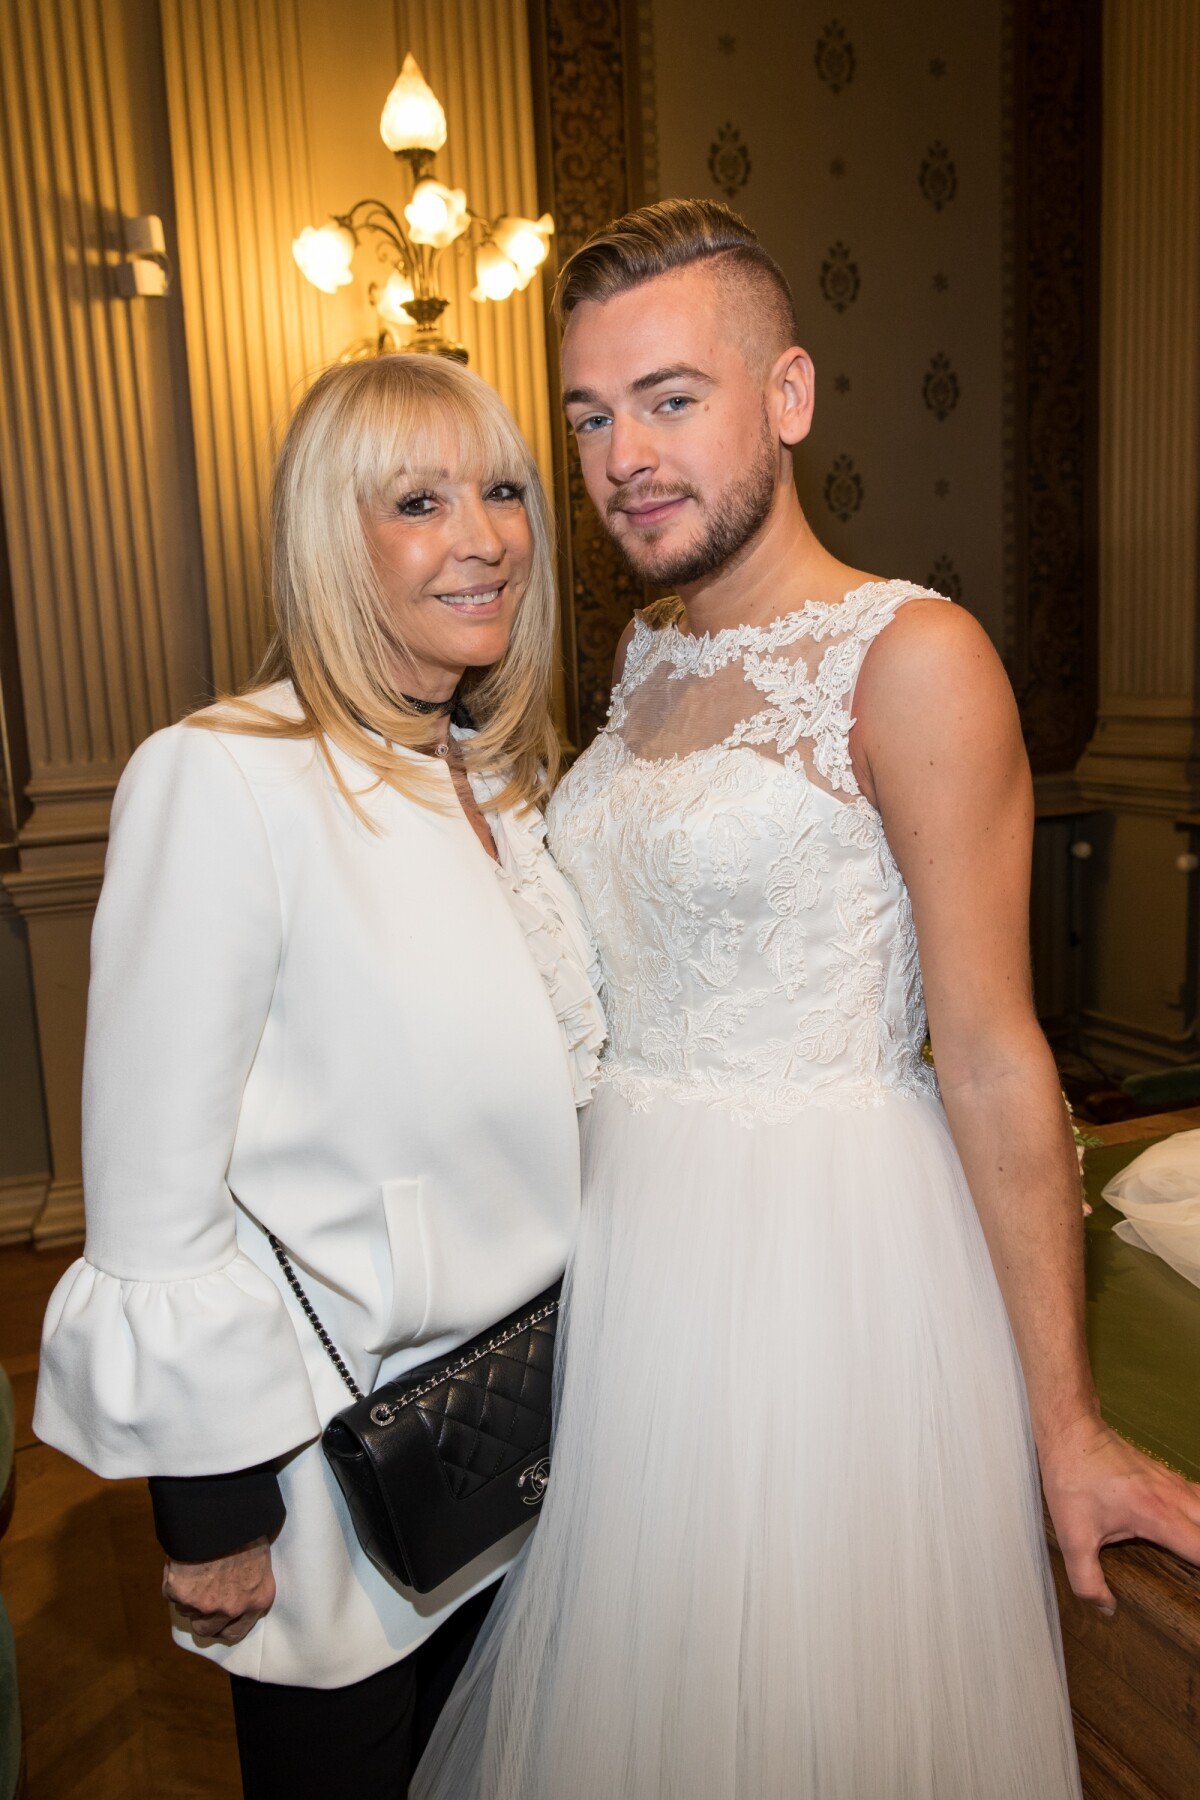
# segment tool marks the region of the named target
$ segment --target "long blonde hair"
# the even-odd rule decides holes
[[[393,669],[407,650],[387,610],[365,535],[362,513],[379,507],[401,470],[426,473],[450,462],[456,479],[512,483],[521,489],[534,543],[531,571],[504,655],[490,668],[466,671],[460,690],[477,731],[461,748],[467,767],[504,776],[495,804],[502,807],[536,803],[554,782],[560,747],[549,709],[557,618],[552,523],[536,463],[512,416],[492,388],[461,366],[434,356],[396,354],[332,367],[323,372],[295,409],[276,460],[270,498],[270,595],[276,634],[250,687],[191,717],[196,726],[253,735],[314,739],[337,785],[360,817],[365,817],[328,750],[337,744],[391,787],[424,804],[438,804],[447,790],[423,759],[395,754],[392,745],[415,750],[428,743],[428,722],[397,693]],[[293,683],[300,716],[283,717],[258,690],[282,679]]]

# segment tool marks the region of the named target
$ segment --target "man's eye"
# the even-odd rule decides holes
[[[672,414],[691,406],[693,402],[691,398],[686,396],[669,396],[662,402],[659,410],[665,410]]]
[[[609,423],[607,415],[594,414],[576,420],[575,429],[577,435],[584,435]]]

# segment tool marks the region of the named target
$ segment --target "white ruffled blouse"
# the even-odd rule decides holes
[[[240,1646],[189,1645],[242,1673],[273,1681],[335,1687],[393,1663],[458,1601],[504,1568],[511,1543],[423,1601],[387,1583],[362,1554],[322,1462],[318,1432],[350,1398],[284,1281],[266,1234],[285,1243],[319,1315],[364,1392],[475,1334],[556,1280],[570,1252],[580,1205],[576,1108],[589,1093],[605,1028],[589,975],[594,957],[573,893],[546,853],[540,816],[491,809],[496,784],[475,778],[501,861],[485,856],[461,808],[429,809],[379,786],[359,764],[334,752],[378,830],[354,818],[310,742],[243,737],[182,725],[154,734],[130,760],[114,804],[108,862],[94,929],[84,1088],[85,1251],[59,1282],[47,1311],[35,1422],[39,1436],[106,1477],[214,1475],[279,1457],[287,1520],[274,1549],[279,1598]]]

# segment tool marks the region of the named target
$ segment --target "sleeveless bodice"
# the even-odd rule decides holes
[[[672,623],[654,630],[639,616],[605,727],[567,775],[551,801],[547,822],[554,855],[579,892],[596,938],[610,1038],[601,1073],[639,1110],[661,1096],[728,1106],[743,1121],[790,1118],[809,1106],[868,1106],[895,1092],[937,1092],[924,1057],[925,1013],[911,906],[877,811],[858,790],[848,753],[854,689],[865,650],[908,598],[943,598],[895,581],[868,583],[834,605],[812,602],[770,624],[691,637]]]

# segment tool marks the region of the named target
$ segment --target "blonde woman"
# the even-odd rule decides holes
[[[273,650],[255,689],[152,736],[133,757],[116,796],[106,877],[95,923],[84,1093],[87,1244],[48,1307],[36,1422],[40,1436],[105,1477],[150,1476],[176,1638],[231,1672],[246,1795],[394,1796],[515,1545],[510,1539],[427,1597],[391,1584],[362,1553],[317,1439],[348,1396],[280,1271],[267,1234],[283,1240],[312,1304],[364,1392],[473,1336],[551,1284],[564,1268],[579,1205],[575,1107],[586,1095],[602,1034],[580,922],[543,846],[538,803],[557,762],[548,698],[556,630],[549,522],[535,464],[507,410],[481,379],[438,359],[398,356],[327,370],[296,409],[278,460],[272,499]]]

